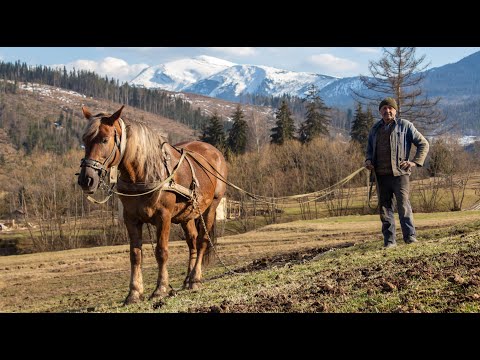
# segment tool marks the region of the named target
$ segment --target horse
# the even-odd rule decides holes
[[[81,170],[78,176],[78,183],[85,194],[93,194],[104,181],[107,173],[114,185],[117,179],[117,193],[123,205],[123,216],[129,237],[131,273],[128,295],[123,303],[127,305],[143,300],[142,257],[142,229],[144,224],[153,224],[156,228],[156,244],[155,255],[158,266],[157,286],[149,298],[161,298],[168,295],[169,280],[167,266],[169,255],[168,245],[171,223],[180,224],[184,232],[189,250],[187,274],[182,287],[194,290],[199,288],[202,278],[202,267],[208,264],[210,253],[216,239],[213,235],[217,207],[226,191],[227,164],[220,150],[207,143],[199,141],[190,141],[171,145],[158,133],[142,122],[120,118],[124,105],[113,114],[101,113],[93,115],[87,107],[82,106],[83,115],[89,121],[85,128],[82,138],[85,146],[85,155],[81,162]]]

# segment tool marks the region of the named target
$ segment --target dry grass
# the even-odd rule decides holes
[[[231,311],[260,311],[254,307],[240,307],[273,290],[284,294],[293,291],[313,275],[308,271],[295,275],[291,266],[265,271],[253,271],[237,276],[220,276],[226,270],[218,261],[204,272],[207,281],[199,292],[184,291],[161,302],[144,301],[140,304],[122,307],[122,302],[127,294],[130,270],[128,246],[116,246],[2,257],[0,259],[0,312],[69,312],[73,311],[130,312],[142,312],[159,311],[167,312],[190,311],[209,311],[209,306],[228,300]],[[355,243],[355,247],[334,251],[314,262],[324,270],[314,270],[321,273],[333,265],[339,269],[363,261],[375,265],[377,261],[382,261],[380,223],[377,215],[366,216],[352,216],[270,225],[253,232],[220,238],[218,250],[223,260],[229,267],[237,269],[271,263],[276,256],[303,258],[302,252],[311,252],[319,248],[330,248],[344,244]],[[440,239],[467,234],[480,226],[480,213],[476,211],[450,213],[416,214],[415,220],[425,253],[446,250],[439,246],[434,250]],[[172,286],[179,287],[185,275],[187,256],[187,248],[185,242],[171,242],[170,247],[169,272]],[[157,274],[152,245],[147,243],[144,247],[144,261],[143,270],[146,296],[153,291]],[[302,308],[314,302],[308,302],[303,306],[299,300],[291,311],[314,311],[310,308]],[[406,251],[412,258],[419,255],[414,249],[399,245],[399,250]],[[347,306],[332,309],[349,311]],[[289,311],[285,307],[277,311]],[[351,254],[339,256],[333,254]],[[308,267],[308,263],[300,266]]]

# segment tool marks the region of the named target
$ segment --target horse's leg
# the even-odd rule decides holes
[[[160,218],[157,221],[156,228],[157,226],[157,244],[155,254],[158,265],[158,276],[156,289],[155,289],[150,298],[163,297],[168,295],[169,278],[168,276],[167,263],[169,254],[168,251],[168,245],[171,222],[171,213],[166,209],[161,212]]]
[[[206,233],[202,222],[200,219],[199,225],[197,243],[197,258],[193,269],[190,274],[189,285],[189,289],[198,289],[202,276],[202,265],[203,257],[207,249],[209,241],[207,237],[213,226],[215,221],[216,209],[221,199],[214,199],[210,206],[202,215],[207,229],[207,233]]]
[[[130,240],[130,258],[131,268],[130,291],[125,301],[125,305],[138,302],[143,299],[143,290],[144,292],[141,266],[142,264],[142,229],[143,223],[126,219],[125,222]]]
[[[189,248],[189,259],[187,273],[186,277],[183,283],[183,290],[187,287],[189,283],[190,274],[194,266],[197,256],[196,244],[197,240],[198,232],[195,225],[195,221],[196,220],[192,219],[186,223],[182,223],[181,225],[184,231],[186,238],[187,244]]]

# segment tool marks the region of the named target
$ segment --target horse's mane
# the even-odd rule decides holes
[[[127,142],[123,160],[124,163],[130,163],[135,165],[137,179],[143,179],[147,183],[165,179],[167,176],[163,160],[162,145],[166,140],[160,133],[155,131],[145,124],[138,121],[133,121],[129,119],[122,118],[126,126],[127,138]],[[108,114],[100,113],[91,119],[85,129],[83,136],[84,142],[91,141],[94,137],[98,135],[102,117],[108,117]]]

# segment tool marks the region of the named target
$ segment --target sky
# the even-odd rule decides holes
[[[216,57],[239,64],[263,65],[291,71],[317,73],[341,78],[361,75],[370,75],[368,69],[369,61],[376,61],[382,57],[382,48],[378,47],[0,47],[0,60],[6,62],[13,62],[19,60],[29,65],[66,66],[67,70],[76,69],[84,69],[94,71],[103,76],[113,77],[122,81],[131,81],[144,67],[153,66],[183,58],[204,55]],[[416,47],[417,58],[426,54],[425,63],[430,62],[429,68],[437,67],[456,62],[467,56],[480,51],[480,47]]]

